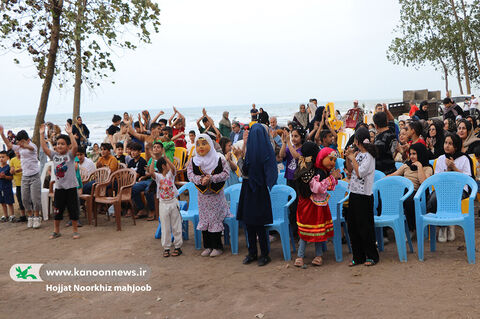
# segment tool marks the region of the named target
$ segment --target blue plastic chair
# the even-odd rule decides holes
[[[386,175],[382,172],[378,170],[375,170],[374,181],[375,182],[385,177]]]
[[[201,249],[201,238],[202,236],[201,231],[197,230],[197,226],[199,221],[198,210],[198,192],[195,186],[191,181],[181,187],[178,191],[179,195],[188,190],[189,195],[188,208],[187,210],[183,209],[180,210],[181,215],[184,223],[189,221],[193,223],[194,231],[195,248],[198,250]],[[158,238],[161,236],[161,226],[159,222],[155,237]],[[188,225],[183,227],[184,237],[188,238]]]
[[[429,164],[433,167],[435,160],[429,160]]]
[[[290,244],[292,247],[294,252],[296,251],[295,244],[293,240],[293,234],[289,222],[289,206],[296,200],[296,193],[294,189],[286,185],[275,185],[270,192],[271,201],[273,218],[273,224],[267,225],[267,232],[272,231],[277,231],[280,235],[284,258],[284,260],[291,260],[291,255]]]
[[[336,261],[340,263],[343,259],[342,244],[342,237],[341,233],[342,223],[349,251],[351,254],[351,249],[350,240],[346,223],[344,218],[342,215],[343,207],[343,203],[347,200],[349,196],[348,183],[344,181],[340,180],[334,191],[328,191],[330,197],[328,202],[332,218],[334,229],[334,234],[333,241]]]
[[[418,253],[418,257],[420,261],[424,261],[424,240],[423,242],[425,227],[430,226],[430,250],[433,252],[436,248],[436,241],[435,226],[441,226],[458,225],[462,227],[464,231],[468,262],[474,265],[475,261],[475,234],[474,211],[474,200],[477,195],[478,187],[475,181],[469,176],[465,174],[456,172],[445,172],[443,173],[435,174],[424,181],[419,188],[414,198],[415,207]],[[435,190],[437,201],[437,210],[436,214],[426,213],[426,200],[425,191],[433,186]],[[471,193],[468,199],[468,213],[463,214],[461,206],[462,194],[465,184],[471,188]]]
[[[337,158],[336,161],[335,169],[340,169],[340,170],[343,174],[344,170],[344,167],[345,159],[341,158]]]
[[[399,162],[395,162],[395,166],[397,170],[405,163]]]
[[[380,251],[383,251],[383,227],[391,227],[394,232],[400,261],[407,262],[407,256],[405,238],[406,234],[410,250],[413,254],[413,248],[407,223],[404,213],[403,202],[413,193],[414,189],[413,183],[405,177],[397,176],[393,176],[379,180],[373,186],[374,202],[374,207],[373,211],[377,212],[379,194],[382,199],[381,216],[374,215],[374,219],[376,230],[376,236]]]
[[[285,177],[284,178],[284,174],[278,174],[277,181],[276,185],[287,185],[287,181]]]
[[[230,244],[231,248],[232,254],[238,254],[238,248],[239,226],[239,222],[236,218],[238,208],[239,198],[241,190],[242,184],[235,184],[230,186],[224,190],[225,196],[229,195],[230,203],[230,211],[234,217],[228,217],[224,219],[224,223],[227,227],[224,231],[224,240],[226,245]]]

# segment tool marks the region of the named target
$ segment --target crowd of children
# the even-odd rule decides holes
[[[426,102],[407,120],[396,121],[386,106],[378,103],[371,124],[364,123],[357,102],[344,120],[351,127],[356,127],[350,139],[342,149],[336,144],[339,128],[332,125],[331,117],[326,108],[318,106],[316,99],[311,99],[307,107],[303,104],[285,128],[280,128],[275,116],[259,121],[260,114],[254,106],[250,112],[253,121],[247,126],[230,120],[228,112],[224,113],[218,128],[205,109],[197,122],[199,134],[194,131],[185,132],[185,118],[175,107],[169,120],[160,118],[165,112],[160,112],[152,119],[148,111],[143,111],[135,122],[130,114],[114,115],[103,144],[94,144],[87,157],[86,149],[79,146],[71,124],[67,123],[65,129],[66,135],[57,130],[53,144],[49,138],[44,124],[40,129],[40,140],[43,151],[53,162],[51,176],[54,181],[54,229],[50,239],[58,238],[65,208],[69,211],[74,239],[78,238],[80,203],[78,194],[90,194],[95,180],[82,184],[81,169],[89,176],[98,168],[107,167],[111,173],[119,169],[133,169],[136,174],[136,182],[132,188],[132,207],[127,208],[127,216],[134,213],[136,218],[146,217],[150,221],[155,220],[155,203],[158,199],[158,214],[161,225],[164,257],[182,255],[182,224],[176,182],[180,180],[193,182],[198,190],[199,221],[197,229],[202,231],[204,250],[200,256],[216,257],[223,253],[222,235],[224,218],[232,216],[223,190],[232,184],[242,183],[236,218],[245,225],[249,251],[242,263],[249,264],[255,261],[262,267],[270,262],[267,226],[273,222],[270,190],[277,181],[279,168],[283,166],[286,183],[298,193],[295,202],[290,206],[289,223],[298,242],[298,254],[293,265],[304,267],[307,243],[315,243],[315,255],[311,262],[317,267],[323,264],[322,244],[334,235],[328,191],[333,191],[340,179],[348,180],[350,193],[349,203],[344,212],[353,253],[350,266],[364,265],[371,266],[379,262],[373,219],[373,183],[376,169],[390,176],[403,176],[412,181],[415,191],[431,175],[447,171],[457,171],[473,177],[478,176],[474,169],[480,156],[480,143],[478,119],[473,115],[462,113],[448,97],[443,102],[446,108],[442,119],[429,119]],[[36,146],[25,131],[4,136],[4,128],[0,125],[0,134],[10,153],[4,151],[0,152],[0,201],[3,211],[2,221],[27,221],[27,227],[39,228],[41,224],[40,169]],[[403,204],[410,232],[414,236],[415,226],[414,192]],[[184,171],[177,171],[178,159],[174,156],[177,148],[185,149],[188,159]],[[438,239],[441,243],[455,238],[454,227],[440,229]],[[428,195],[428,212],[436,212],[435,191]],[[20,216],[15,218],[13,188],[19,201]],[[341,168],[337,161],[342,153],[345,163]],[[429,162],[436,159],[435,169]],[[260,257],[257,250],[257,241],[260,246]],[[466,188],[464,197],[469,196]]]

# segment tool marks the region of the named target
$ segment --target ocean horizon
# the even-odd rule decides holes
[[[123,116],[123,112],[128,112],[133,115],[134,119],[137,119],[137,115],[143,109],[117,110],[109,110],[105,111],[91,112],[93,111],[81,112],[82,119],[90,131],[90,142],[95,143],[101,143],[104,139],[106,135],[106,130],[111,124],[112,115],[116,114]],[[250,119],[250,112],[251,105],[246,105],[212,106],[206,106],[207,113],[215,122],[217,126],[221,118],[224,111],[228,111],[230,120],[235,120],[245,123],[249,123]],[[271,116],[276,116],[278,120],[279,125],[286,125],[288,121],[292,120],[294,113],[298,111],[299,107],[303,102],[292,102],[288,103],[270,103],[256,104],[257,109],[262,108]],[[21,130],[25,130],[32,136],[36,115],[26,115],[0,116],[0,124],[4,126],[5,132],[12,130],[15,134]],[[193,130],[198,132],[196,122],[202,115],[203,106],[193,106],[185,107],[177,106],[177,110],[181,112],[186,118],[186,132]],[[51,122],[60,126],[63,132],[65,121],[72,117],[72,113],[52,113],[48,114],[48,109],[45,118],[45,122]],[[377,103],[389,103],[401,101],[401,98],[395,99],[377,99],[363,100],[359,99],[359,105],[365,105],[366,110],[372,110]],[[336,110],[338,110],[343,114],[353,106],[353,100],[344,100],[342,101],[319,101],[318,105],[322,106],[329,102],[334,102]],[[165,113],[161,118],[169,119],[173,112],[172,107],[162,109]],[[152,118],[161,110],[159,109],[148,109]]]

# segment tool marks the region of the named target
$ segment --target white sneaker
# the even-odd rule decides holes
[[[447,241],[447,227],[440,227],[439,229],[438,238],[438,242],[439,242],[443,243]]]
[[[223,251],[222,250],[214,249],[213,249],[210,255],[210,257],[216,257],[221,255],[222,253],[223,255]]]
[[[206,257],[210,256],[210,255],[212,251],[212,249],[208,248],[204,250],[201,254],[202,257]]]
[[[16,221],[16,219],[14,215],[9,216],[9,220],[8,218],[9,222],[13,222],[12,223]]]
[[[33,220],[33,226],[31,226],[35,229],[36,229],[40,228],[41,224],[41,220],[40,217],[34,217]]]
[[[448,226],[447,231],[447,240],[450,241],[454,241],[455,239],[455,226],[451,225],[453,226]]]
[[[27,228],[32,228],[33,224],[33,217],[29,216],[27,222]]]

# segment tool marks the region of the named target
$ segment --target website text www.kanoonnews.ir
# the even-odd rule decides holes
[[[10,277],[15,281],[20,283],[25,282],[37,282],[45,284],[45,292],[61,293],[68,292],[104,292],[133,293],[150,292],[152,288],[148,281],[150,277],[150,269],[147,265],[131,264],[127,265],[111,264],[44,264],[29,263],[25,264],[14,264],[10,269]]]

